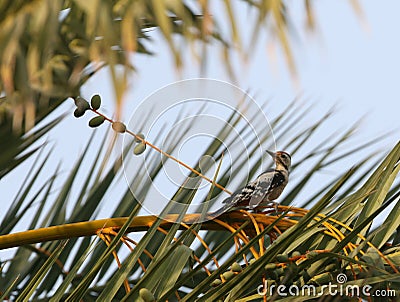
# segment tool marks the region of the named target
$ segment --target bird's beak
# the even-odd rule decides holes
[[[276,154],[277,153],[267,150],[265,151],[273,158],[275,158]]]

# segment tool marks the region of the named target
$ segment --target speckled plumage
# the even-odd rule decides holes
[[[267,170],[257,177],[254,181],[250,182],[240,189],[236,191],[229,197],[223,201],[225,205],[220,209],[212,214],[213,218],[233,208],[244,208],[249,210],[253,210],[260,206],[266,205],[277,199],[281,194],[288,182],[289,176],[289,170],[291,163],[291,157],[287,152],[279,151],[275,153],[267,151],[275,159],[276,168]]]

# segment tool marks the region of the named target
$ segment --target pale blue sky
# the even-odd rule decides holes
[[[277,60],[270,60],[267,49],[270,42],[263,34],[247,65],[239,60],[235,61],[239,87],[256,92],[261,103],[267,98],[273,98],[272,107],[278,108],[285,105],[300,93],[312,101],[317,101],[316,113],[337,104],[337,125],[350,123],[367,114],[362,130],[367,137],[385,132],[390,129],[398,129],[396,108],[400,108],[399,102],[400,98],[399,78],[400,62],[400,43],[397,32],[400,27],[400,21],[396,14],[400,8],[400,1],[376,1],[360,1],[367,24],[354,13],[348,1],[315,1],[317,21],[317,33],[310,33],[304,30],[305,17],[301,5],[302,1],[289,1],[294,8],[292,14],[296,33],[292,35],[292,47],[298,69],[298,86],[293,82],[278,44],[276,48]],[[136,103],[160,87],[180,79],[174,71],[170,54],[159,43],[155,43],[156,57],[137,56],[133,60],[139,71],[132,85],[133,91],[127,98],[128,103]],[[219,53],[211,50],[206,76],[212,78],[229,81],[229,77],[224,71]],[[199,77],[199,67],[190,56],[185,65],[182,79]],[[242,32],[246,32],[246,18],[241,18]],[[89,85],[88,90],[95,91],[97,85]],[[397,141],[397,137],[393,137],[389,145]],[[245,34],[244,41],[250,37]],[[246,12],[240,13],[246,17]]]

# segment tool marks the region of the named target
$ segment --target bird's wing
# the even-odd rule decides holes
[[[273,178],[273,174],[268,172],[273,172],[275,169],[270,169],[265,171],[260,175],[259,175],[255,181],[250,182],[243,187],[232,193],[232,195],[224,200],[223,202],[225,205],[214,213],[215,217],[227,211],[236,206],[240,205],[240,203],[244,201],[248,202],[251,209],[254,208],[261,203],[263,199],[271,184]]]
[[[260,185],[266,188],[267,190],[272,181],[273,176],[268,177],[269,173],[270,172],[274,172],[274,169],[268,169],[258,176],[255,180],[248,183],[243,187],[239,189],[232,193],[232,195],[224,200],[223,203],[229,203],[236,204],[241,200],[243,200],[251,198],[251,196]]]
[[[274,173],[268,173],[270,172],[274,172],[274,170],[267,170],[258,177],[255,181],[254,188],[255,186],[254,192],[249,201],[249,208],[252,209],[256,208],[264,199],[270,188],[273,181],[274,175]]]
[[[250,182],[243,187],[239,189],[232,193],[232,195],[224,200],[223,203],[235,205],[238,201],[243,200],[250,197],[253,192],[255,185],[256,182],[252,181],[254,182]]]
[[[213,219],[221,215],[229,210],[234,206],[230,204],[225,204],[225,205],[214,212],[208,214],[208,218],[211,219]]]

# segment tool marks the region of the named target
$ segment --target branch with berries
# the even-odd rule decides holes
[[[137,144],[134,148],[133,153],[136,155],[141,155],[146,149],[146,145],[153,149],[194,173],[215,186],[216,187],[228,193],[229,194],[233,194],[229,190],[214,181],[175,157],[167,153],[156,146],[150,142],[146,140],[144,134],[140,133],[135,133],[127,128],[123,122],[119,121],[115,121],[105,115],[99,111],[101,104],[101,96],[97,94],[92,96],[89,103],[87,100],[80,96],[75,97],[74,100],[76,107],[73,115],[77,118],[83,117],[87,111],[91,111],[97,115],[89,120],[88,126],[94,128],[101,126],[105,121],[109,122],[112,126],[113,130],[118,133],[126,133],[134,137]]]

